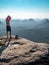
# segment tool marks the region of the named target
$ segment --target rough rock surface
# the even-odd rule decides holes
[[[0,47],[0,65],[49,65],[49,44],[43,43],[37,43],[32,41],[26,40],[28,39],[21,38],[15,39],[15,36],[12,36],[11,41],[10,40],[8,44],[7,40],[5,43],[6,37],[7,36],[2,36],[4,37],[0,37],[0,41],[4,44],[1,46]]]

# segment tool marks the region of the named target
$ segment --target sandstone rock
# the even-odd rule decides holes
[[[49,63],[49,44],[43,43],[38,43],[31,41],[28,40],[23,38],[17,39],[15,39],[15,36],[12,36],[12,38],[10,42],[8,44],[7,42],[7,46],[5,42],[4,45],[0,47],[0,65],[31,65],[29,64],[34,65],[45,65]],[[5,40],[6,39],[6,35],[4,39],[3,37],[1,38],[0,39]],[[2,40],[2,42],[3,42],[3,41]]]

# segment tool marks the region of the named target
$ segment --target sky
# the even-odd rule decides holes
[[[9,15],[14,19],[22,19],[35,18],[49,18],[49,0],[0,0],[0,18],[4,18],[4,19]]]

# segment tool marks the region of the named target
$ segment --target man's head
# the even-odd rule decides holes
[[[12,18],[8,15],[6,19],[6,20],[8,23],[11,19]]]

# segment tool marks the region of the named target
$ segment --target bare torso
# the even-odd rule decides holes
[[[10,22],[6,21],[6,26],[10,26]]]

